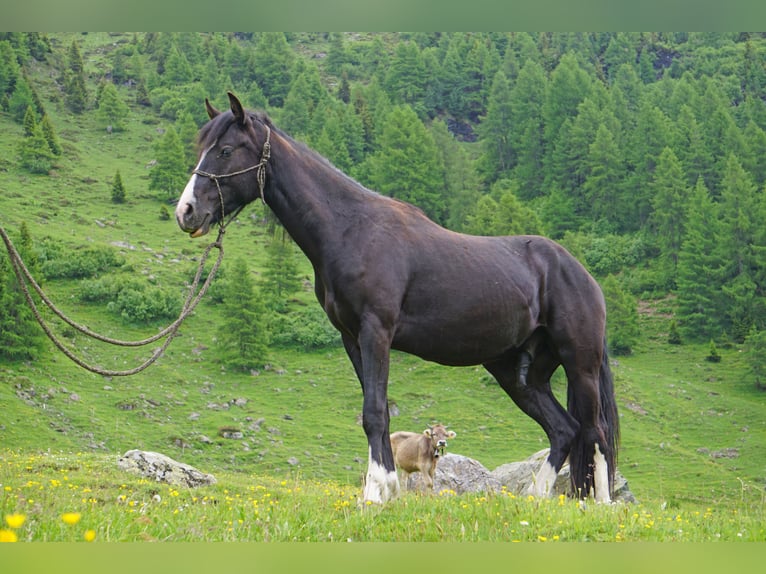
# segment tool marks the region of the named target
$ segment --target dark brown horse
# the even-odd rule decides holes
[[[369,459],[364,491],[365,500],[381,503],[398,494],[399,487],[390,444],[387,393],[390,349],[395,349],[446,365],[483,365],[519,407],[542,426],[551,444],[550,455],[540,468],[530,493],[547,496],[559,470],[569,455],[574,491],[583,497],[593,493],[597,501],[609,501],[617,454],[618,420],[605,344],[605,304],[600,288],[583,266],[558,244],[539,236],[483,237],[454,233],[432,222],[416,207],[370,191],[331,165],[328,161],[275,127],[266,115],[245,111],[236,97],[229,93],[230,109],[220,113],[206,101],[210,121],[199,131],[200,160],[177,205],[176,216],[181,229],[196,237],[255,199],[262,198],[309,259],[314,267],[316,296],[333,325],[339,330],[346,350],[363,388],[363,426],[369,443]],[[550,377],[560,364],[568,377],[567,410],[562,407],[551,392]]]

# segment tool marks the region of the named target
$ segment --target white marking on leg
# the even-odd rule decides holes
[[[399,495],[399,484],[398,477],[395,471],[388,471],[381,465],[372,459],[370,449],[368,457],[368,467],[363,494],[365,502],[380,503],[384,503]]]
[[[547,458],[541,465],[537,473],[533,473],[533,478],[532,482],[529,486],[527,492],[536,497],[549,497],[557,477],[557,472]]]
[[[608,476],[608,465],[605,457],[601,452],[598,443],[596,443],[594,457],[594,481],[595,499],[597,503],[611,503],[610,498]]]
[[[196,200],[194,192],[198,175],[193,173],[186,185],[177,204],[176,211],[176,217],[179,222],[183,220],[183,216],[186,211],[187,205],[195,206]],[[203,152],[197,165],[195,171],[199,169],[207,154],[215,145],[215,142]]]

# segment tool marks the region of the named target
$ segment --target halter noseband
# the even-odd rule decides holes
[[[265,168],[270,157],[270,128],[267,126],[263,126],[267,129],[266,138],[263,145],[261,160],[256,164],[242,170],[225,174],[214,174],[197,169],[193,170],[192,173],[211,179],[215,182],[221,205],[221,219],[219,224],[222,231],[228,223],[224,224],[225,215],[223,194],[220,187],[219,180],[243,174],[257,169],[256,175],[261,200],[265,205],[264,193],[265,179],[266,177]],[[229,224],[233,220],[244,207],[242,204],[234,213],[229,221]]]

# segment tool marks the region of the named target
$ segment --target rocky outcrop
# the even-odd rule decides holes
[[[445,490],[453,491],[457,494],[468,492],[487,492],[500,490],[501,484],[493,477],[488,469],[475,460],[458,454],[447,453],[439,458],[434,477],[434,492]],[[420,471],[410,475],[404,488],[408,490],[422,490],[422,480]]]
[[[150,451],[130,450],[123,455],[118,461],[118,466],[121,470],[139,475],[155,481],[178,486],[196,487],[215,484],[216,480],[214,476],[204,473],[189,465],[174,460],[162,454]]]
[[[449,453],[440,458],[436,468],[434,479],[434,493],[447,489],[459,494],[467,492],[497,492],[504,487],[507,491],[521,496],[525,495],[543,461],[547,457],[549,450],[544,448],[524,460],[505,464],[490,472],[476,460],[457,454]],[[615,475],[614,494],[614,501],[637,503],[636,498],[630,490],[627,481],[618,469]],[[565,464],[560,471],[552,491],[552,496],[571,493],[569,465]],[[408,490],[422,490],[421,473],[412,473],[403,487]]]

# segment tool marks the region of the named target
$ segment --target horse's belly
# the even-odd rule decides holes
[[[441,329],[417,327],[405,325],[396,332],[391,348],[415,355],[427,360],[450,366],[466,366],[482,364],[500,357],[510,349],[520,347],[533,330],[529,325],[504,325],[502,321],[498,321],[479,326],[466,325],[445,327]]]

